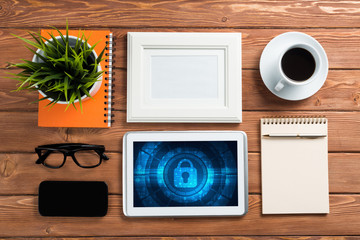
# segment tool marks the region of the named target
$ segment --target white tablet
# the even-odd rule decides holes
[[[228,215],[237,216],[246,214],[248,207],[247,150],[247,138],[245,133],[240,131],[188,131],[184,132],[130,132],[125,135],[123,141],[123,211],[126,216],[172,216],[224,216]]]

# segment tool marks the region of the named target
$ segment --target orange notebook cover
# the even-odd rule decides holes
[[[100,63],[101,69],[106,71],[102,75],[102,84],[100,88],[93,98],[82,102],[82,107],[83,111],[81,113],[79,102],[75,103],[76,109],[71,105],[65,112],[66,104],[55,104],[52,108],[45,106],[51,102],[47,99],[39,102],[38,113],[38,126],[43,127],[78,127],[101,128],[107,128],[111,126],[111,97],[112,89],[111,91],[112,81],[112,34],[110,31],[96,30],[81,30],[80,35],[79,34],[79,30],[69,30],[69,35],[77,36],[81,36],[83,31],[86,38],[88,38],[88,42],[91,46],[98,42],[94,50],[98,56],[106,45],[106,41],[108,41],[108,47],[103,58],[108,58],[107,62],[104,60]],[[54,30],[42,30],[41,35],[48,39],[51,38],[48,33],[52,32],[55,36],[60,35]],[[64,29],[61,34],[66,34]],[[43,97],[39,93],[39,99]]]

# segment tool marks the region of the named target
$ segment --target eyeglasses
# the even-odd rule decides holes
[[[47,167],[52,168],[61,168],[65,164],[67,156],[71,156],[73,160],[79,167],[86,168],[93,168],[99,166],[103,160],[110,160],[104,153],[106,148],[102,145],[93,145],[78,143],[68,143],[64,144],[58,144],[46,145],[38,146],[35,150],[39,157],[35,164],[42,164]]]

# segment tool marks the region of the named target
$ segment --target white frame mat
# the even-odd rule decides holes
[[[178,33],[128,32],[127,91],[127,122],[227,122],[238,123],[242,121],[241,62],[241,33]]]

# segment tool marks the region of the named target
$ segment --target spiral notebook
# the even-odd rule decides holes
[[[75,103],[77,110],[71,105],[65,112],[66,104],[56,104],[51,108],[45,106],[51,102],[47,100],[40,101],[38,106],[38,126],[43,127],[80,127],[103,128],[111,127],[112,119],[113,116],[111,112],[112,108],[112,80],[113,82],[112,73],[113,38],[111,31],[97,30],[81,30],[88,39],[88,44],[93,45],[98,42],[98,43],[94,49],[98,56],[102,50],[106,45],[108,43],[105,55],[106,60],[104,60],[100,63],[101,67],[105,71],[102,76],[102,84],[100,88],[93,98],[82,102],[83,113],[81,112],[79,102]],[[52,30],[42,30],[41,35],[47,38],[51,37],[47,34],[51,32],[56,36],[58,35],[56,31]],[[69,35],[78,36],[80,32],[77,30],[69,30]],[[43,97],[39,93],[39,99]],[[65,34],[65,30],[60,32],[63,32],[61,33]]]
[[[327,118],[263,118],[261,121],[261,161],[262,183],[262,210],[263,214],[291,214],[314,213],[329,213],[328,163],[327,130]]]

